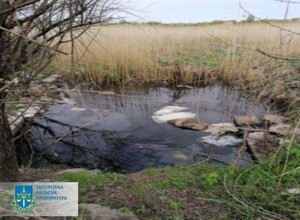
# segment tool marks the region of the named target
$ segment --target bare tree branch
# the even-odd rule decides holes
[[[287,60],[299,60],[300,62],[300,57],[289,57],[283,56],[273,55],[258,48],[257,47],[256,51],[268,57],[276,59]]]
[[[292,30],[281,27],[278,25],[272,23],[264,19],[258,17],[254,15],[243,7],[242,3],[240,2],[239,4],[241,9],[246,13],[253,16],[254,18],[263,22],[271,26],[280,30],[282,30],[296,35],[300,36],[300,33]]]

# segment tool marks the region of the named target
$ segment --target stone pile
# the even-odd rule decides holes
[[[209,135],[201,138],[202,142],[222,147],[225,146],[235,146],[239,147],[243,145],[246,145],[256,161],[261,162],[266,158],[274,153],[278,148],[284,144],[284,139],[290,134],[300,135],[300,131],[293,128],[289,125],[284,123],[285,119],[284,117],[277,115],[266,115],[262,117],[250,116],[234,116],[233,119],[234,123],[230,123],[208,124],[191,120],[193,113],[187,112],[180,112],[188,108],[176,106],[168,106],[154,113],[153,119],[161,123],[167,123],[178,128],[187,129],[208,133]],[[175,117],[179,115],[182,117],[177,118]],[[186,113],[186,118],[183,117]],[[195,114],[193,118],[196,118]]]

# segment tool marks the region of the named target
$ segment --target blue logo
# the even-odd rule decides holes
[[[33,191],[33,186],[31,185],[15,185],[14,200],[12,203],[14,209],[15,209],[20,213],[27,213],[31,211],[32,211],[35,206],[35,203]]]

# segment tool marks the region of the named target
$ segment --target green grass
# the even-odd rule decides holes
[[[194,63],[203,64],[212,68],[215,68],[219,66],[219,62],[215,59],[214,58],[208,59],[203,59],[188,57],[184,57],[186,58],[181,58],[177,60],[179,63],[184,64],[190,62]]]
[[[101,205],[106,204],[112,208],[116,208],[125,212],[132,211],[138,216],[143,219],[250,219],[300,219],[300,196],[288,193],[288,189],[300,188],[300,172],[299,168],[300,162],[300,141],[294,138],[293,145],[287,142],[284,148],[271,158],[260,165],[256,164],[241,168],[213,166],[208,164],[202,164],[186,167],[168,167],[160,169],[149,169],[137,174],[129,174],[125,175],[106,173],[70,173],[63,176],[60,180],[79,182],[81,194],[80,202],[88,202],[95,194],[89,194],[97,192],[97,200]]]
[[[14,111],[21,110],[19,109],[24,109],[25,107],[25,105],[21,104],[13,104],[9,105],[8,109]]]
[[[57,179],[59,180],[67,182],[78,182],[80,190],[80,191],[84,192],[85,191],[90,187],[98,187],[103,185],[109,183],[115,182],[123,179],[123,175],[115,173],[103,173],[97,172],[99,173],[85,172],[80,172],[76,173],[67,173]]]
[[[198,51],[178,52],[175,56],[178,57],[177,60],[179,63],[184,64],[189,62],[192,63],[202,64],[211,68],[217,68],[220,64],[225,55],[225,51],[224,50],[214,49],[211,48],[207,49],[204,48],[203,50],[199,51]]]

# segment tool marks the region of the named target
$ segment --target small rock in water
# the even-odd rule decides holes
[[[218,137],[213,135],[211,135],[201,138],[201,140],[205,143],[210,144],[222,147],[231,146],[235,146],[243,144],[243,139],[239,139],[233,136],[228,136],[230,135]]]
[[[172,155],[174,158],[184,160],[188,160],[188,156],[183,153],[179,151],[175,151]]]
[[[181,112],[181,111],[189,109],[187,107],[171,106],[167,106],[162,109],[154,113],[154,115],[162,115],[169,114],[177,112]]]
[[[82,108],[73,108],[71,109],[72,111],[83,112],[87,110],[83,108]]]
[[[235,116],[234,119],[235,124],[237,124],[239,126],[252,126],[261,124],[261,119],[260,121],[257,117],[253,116],[250,117],[246,116]]]
[[[286,124],[280,124],[270,127],[269,131],[270,129],[270,131],[281,135],[284,136],[288,135],[291,131],[291,126]]]
[[[104,95],[115,95],[115,92],[109,91],[100,91],[98,92],[97,93],[97,94]]]
[[[193,89],[194,87],[186,85],[178,85],[175,87],[180,88]]]
[[[162,115],[156,116],[152,116],[152,118],[155,122],[160,123],[167,123],[169,121],[179,119],[192,119],[196,118],[196,114],[188,112],[176,112],[178,113],[173,113]]]
[[[282,124],[284,119],[284,117],[277,115],[265,115],[264,118],[264,120],[268,122],[268,123],[275,124]]]
[[[194,122],[187,120],[183,120],[177,119],[179,120],[175,120],[169,121],[169,124],[173,125],[177,127],[182,128],[194,130],[202,131],[208,128],[209,126],[208,124],[204,123],[200,123]]]
[[[204,130],[204,132],[209,133],[213,134],[211,135],[219,136],[221,135],[229,132],[234,133],[238,132],[238,130],[236,126],[234,124],[230,123],[222,123],[218,124],[213,124],[208,127],[208,129]]]

